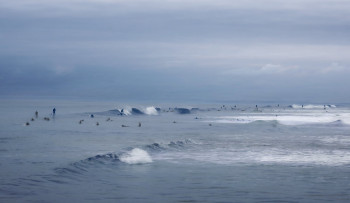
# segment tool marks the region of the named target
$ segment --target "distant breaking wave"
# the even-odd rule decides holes
[[[191,114],[201,110],[198,108],[177,108],[162,109],[157,107],[157,108],[153,106],[138,108],[132,107],[128,107],[119,109],[115,109],[101,112],[97,112],[87,113],[90,114],[98,115],[111,116],[122,116],[141,115],[153,115],[151,116],[159,115],[160,112],[172,112],[180,114]]]
[[[152,106],[144,108],[129,108],[115,109],[102,112],[87,113],[90,114],[100,115],[109,116],[121,116],[140,115],[158,115],[160,110],[159,108],[156,108]]]

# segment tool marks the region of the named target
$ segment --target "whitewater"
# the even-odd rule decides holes
[[[350,202],[350,104],[315,104],[311,103],[261,104],[164,104],[160,103],[142,104],[107,102],[8,100],[0,100],[0,202],[246,202]],[[53,108],[57,108],[56,114],[51,113]],[[37,118],[34,111],[38,111]]]

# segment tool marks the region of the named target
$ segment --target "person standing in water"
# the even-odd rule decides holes
[[[38,111],[35,112],[35,117],[38,118]]]
[[[55,107],[53,110],[53,115],[55,115],[56,111]]]

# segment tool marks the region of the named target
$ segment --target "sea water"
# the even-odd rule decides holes
[[[0,108],[0,202],[329,202],[350,202],[350,109],[348,105],[327,104],[323,105],[303,104],[264,105],[234,104],[190,104],[122,104],[114,102],[42,101],[25,101],[1,100]],[[56,114],[52,114],[53,107],[57,109]],[[35,110],[40,114],[35,118]]]

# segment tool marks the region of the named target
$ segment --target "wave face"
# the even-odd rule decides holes
[[[132,108],[131,113],[133,115],[142,115],[145,113],[140,110],[136,108]]]

